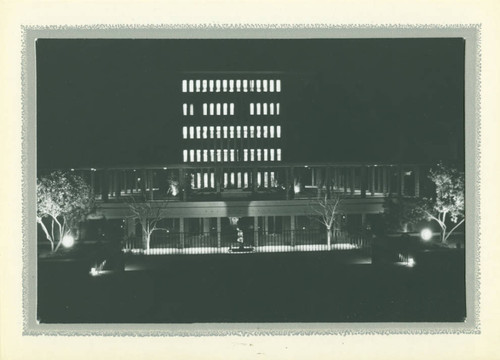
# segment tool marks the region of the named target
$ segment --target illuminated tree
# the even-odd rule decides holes
[[[337,229],[337,221],[338,207],[341,201],[340,195],[336,194],[332,195],[330,199],[326,191],[324,196],[318,196],[318,199],[310,205],[311,209],[318,216],[313,218],[319,222],[324,225],[326,229],[327,239],[327,244],[329,248],[331,245],[331,240],[332,230]]]
[[[386,197],[384,204],[384,209],[383,218],[388,231],[395,232],[409,232],[409,226],[414,225],[428,217],[427,212],[429,209],[429,201],[425,199],[399,197],[401,198]]]
[[[162,202],[162,205],[144,199],[140,202],[136,201],[133,196],[130,199],[129,206],[132,216],[141,226],[141,230],[143,246],[146,250],[150,250],[150,243],[153,232],[158,230],[163,231],[167,231],[169,229],[158,227],[159,222],[163,219],[162,212],[167,202]]]
[[[64,237],[70,234],[75,227],[82,221],[84,221],[87,215],[93,211],[95,206],[94,197],[91,187],[87,184],[83,178],[74,174],[59,171],[55,171],[46,176],[40,177],[37,182],[37,221],[51,245],[51,251],[56,252],[59,248]],[[46,225],[47,220],[50,225],[50,232]]]
[[[464,174],[453,168],[444,165],[441,163],[435,168],[430,171],[429,178],[436,186],[436,193],[432,203],[432,208],[426,211],[428,217],[438,223],[442,230],[441,237],[441,242],[446,243],[449,237],[465,220],[465,185]],[[448,230],[449,220],[453,224],[451,230]]]

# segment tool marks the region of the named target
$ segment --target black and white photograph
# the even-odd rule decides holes
[[[398,37],[394,38],[167,38],[37,38],[35,42],[36,76],[36,319],[39,324],[329,323],[465,323],[469,317],[466,296],[466,248],[476,240],[466,236],[466,220],[465,71],[466,38],[458,36]]]

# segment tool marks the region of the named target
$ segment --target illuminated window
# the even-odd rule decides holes
[[[232,92],[234,91],[234,80],[229,80],[229,91]]]
[[[199,139],[201,138],[201,128],[202,127],[198,126],[196,128],[196,138]]]
[[[232,172],[230,174],[230,184],[233,185],[235,184],[235,174],[236,173]]]
[[[208,128],[207,126],[203,126],[203,139],[207,139],[208,135]]]
[[[211,162],[215,162],[215,151],[214,149],[210,149],[210,160]]]
[[[202,178],[200,173],[198,173],[196,174],[197,184],[197,188],[202,188],[202,186],[201,182]]]
[[[276,103],[276,115],[279,115],[280,113],[280,104],[278,103]]]
[[[203,92],[207,92],[207,80],[203,80],[202,83],[202,90]]]
[[[277,161],[281,161],[281,149],[277,149],[276,151],[276,155]]]
[[[268,149],[263,149],[263,161],[268,161]]]
[[[275,159],[275,149],[270,149],[270,161],[274,161]]]
[[[252,92],[254,91],[254,87],[255,83],[254,80],[249,80],[249,91]]]
[[[194,92],[194,82],[193,80],[189,80],[189,92]]]
[[[256,137],[259,138],[261,137],[261,126],[256,126]]]
[[[216,92],[220,92],[221,88],[221,82],[220,80],[216,80]]]
[[[256,80],[256,91],[259,92],[261,91],[261,80]]]
[[[207,115],[207,103],[203,103],[203,115]]]
[[[236,129],[236,136],[237,138],[241,138],[241,126],[237,126]]]
[[[201,151],[199,148],[197,151],[196,149],[196,154],[197,162],[201,162]]]
[[[191,162],[195,162],[195,152],[192,148],[190,151],[190,160]]]
[[[268,188],[269,187],[268,180],[268,172],[264,172],[263,175],[264,175],[263,178],[264,182],[263,180],[264,185],[263,183],[264,188]]]
[[[196,80],[196,92],[200,92],[201,88],[201,80]]]
[[[183,80],[182,83],[182,92],[187,92],[188,89],[187,80]]]
[[[210,186],[211,188],[215,188],[215,175],[212,171],[210,174]]]
[[[270,103],[270,115],[274,115],[274,103]]]
[[[260,187],[262,183],[261,178],[262,174],[261,176],[261,172],[257,172],[257,186]]]
[[[259,149],[257,149],[257,161],[262,161],[262,151],[259,147]]]
[[[250,115],[254,115],[254,103],[250,103]]]
[[[246,92],[248,91],[248,80],[243,80],[243,91]]]
[[[221,149],[217,149],[216,151],[217,155],[217,162],[221,162],[222,160]]]
[[[188,113],[188,104],[184,103],[183,106],[183,114],[185,117]]]
[[[268,128],[267,126],[263,126],[263,137],[266,138],[268,137]]]
[[[241,188],[242,180],[241,172],[238,172],[237,175],[237,188]]]
[[[204,188],[208,188],[209,186],[209,174],[205,172],[203,175],[204,181],[203,186]]]
[[[281,126],[279,125],[277,126],[276,127],[276,136],[277,138],[281,138]]]
[[[262,104],[258,103],[256,105],[256,115],[261,115],[261,105]]]
[[[219,140],[221,137],[221,126],[217,126],[216,129],[216,136]]]
[[[228,173],[224,172],[224,188],[227,188],[228,186]]]
[[[281,80],[276,80],[276,90],[277,92],[281,92]]]
[[[250,161],[255,161],[255,151],[254,149],[250,149]]]
[[[239,92],[241,91],[241,80],[239,79],[237,80],[236,81],[236,91]]]
[[[270,126],[269,128],[270,132],[269,130],[270,134],[270,138],[274,138],[274,126]]]
[[[214,115],[214,103],[210,103],[210,115]]]
[[[221,115],[221,105],[222,104],[218,103],[216,105],[216,113],[217,115]]]
[[[230,126],[229,129],[229,135],[231,136],[229,136],[231,139],[234,138],[234,126]]]
[[[267,103],[263,103],[263,115],[267,115]]]
[[[248,136],[248,128],[247,126],[243,126],[243,138],[247,138]]]
[[[184,162],[188,162],[188,150],[183,150],[183,160]]]
[[[263,88],[263,92],[267,92],[268,90],[268,85],[267,87],[268,83],[267,80],[263,80],[262,83]]]
[[[212,140],[214,137],[214,126],[210,126],[209,129],[209,134],[211,135],[209,135]]]
[[[230,115],[234,115],[234,103],[230,103]]]
[[[234,149],[230,149],[230,161],[233,162],[235,161],[235,153]]]
[[[228,138],[228,133],[227,135],[228,131],[227,126],[223,126],[223,138],[226,139]]]
[[[223,92],[227,92],[228,89],[227,88],[228,83],[226,79],[225,78],[222,82],[223,90]]]
[[[223,115],[227,115],[228,111],[227,112],[228,108],[228,104],[226,103],[224,103],[223,106]]]
[[[223,160],[224,162],[228,162],[228,151],[227,149],[223,149],[223,156],[224,156]]]
[[[185,125],[183,128],[183,138],[186,139],[188,138],[188,129]]]
[[[209,80],[209,90],[210,92],[214,92],[214,80]]]
[[[243,149],[243,161],[248,161],[248,149]]]
[[[269,80],[269,90],[270,92],[274,92],[274,80]]]
[[[190,115],[194,115],[194,105],[192,104],[190,104]]]
[[[250,130],[250,138],[254,138],[254,126],[250,126],[249,128]]]
[[[243,187],[246,188],[248,187],[248,172],[245,172],[243,178]]]
[[[208,150],[204,149],[203,152],[203,160],[204,162],[208,162]]]
[[[190,139],[194,139],[195,135],[195,130],[193,126],[190,126],[189,130],[190,134]]]

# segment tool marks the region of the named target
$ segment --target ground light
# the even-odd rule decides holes
[[[421,238],[425,241],[430,241],[433,235],[432,231],[428,228],[424,228],[421,232],[420,234]]]
[[[68,234],[64,236],[62,240],[62,244],[65,248],[69,248],[73,246],[75,241],[73,236],[69,234]]]

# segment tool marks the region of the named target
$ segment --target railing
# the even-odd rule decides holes
[[[127,252],[145,254],[209,254],[255,252],[280,252],[313,251],[356,250],[371,251],[371,237],[365,234],[354,235],[343,231],[334,231],[328,244],[326,231],[317,230],[289,230],[278,232],[248,230],[243,232],[243,236],[238,236],[237,231],[214,232],[198,233],[200,234],[157,231],[152,234],[148,249],[144,240],[139,237],[132,237],[125,240],[123,249]]]

